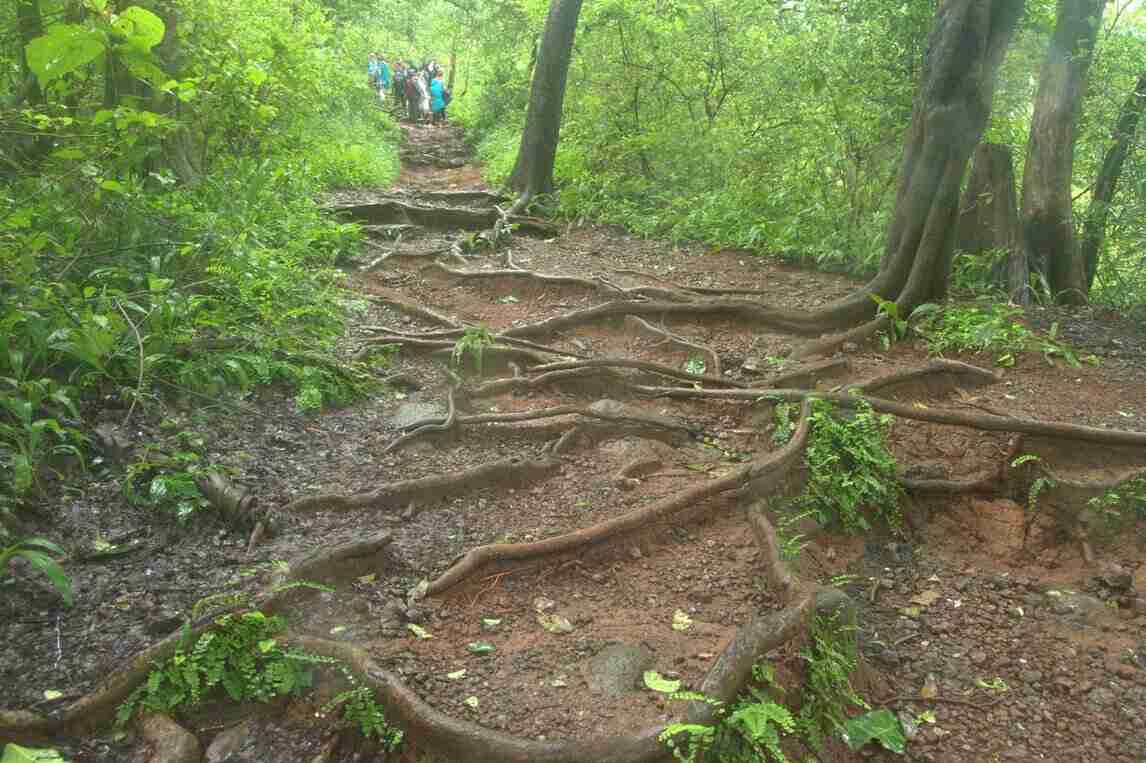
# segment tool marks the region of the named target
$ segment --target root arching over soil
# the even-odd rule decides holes
[[[356,525],[356,540],[325,542],[298,556],[240,604],[291,617],[318,609],[322,593],[297,583],[316,580],[343,590],[389,566],[403,566],[404,616],[417,625],[417,608],[480,597],[521,570],[579,570],[596,583],[609,569],[592,555],[614,548],[638,558],[641,536],[720,520],[744,531],[752,548],[750,575],[761,577],[769,605],[752,598],[750,616],[720,632],[720,646],[692,688],[727,703],[737,699],[763,655],[806,636],[822,588],[786,563],[766,499],[790,495],[802,485],[814,398],[848,411],[862,405],[910,424],[1013,436],[988,468],[968,475],[900,475],[911,495],[1009,496],[1016,492],[1014,461],[1023,436],[1071,447],[1122,448],[1141,462],[1099,482],[1054,475],[1061,501],[1081,502],[1139,476],[1146,461],[1146,433],[1011,414],[975,403],[970,393],[1002,383],[1002,375],[968,363],[938,360],[881,367],[866,358],[838,355],[819,361],[800,361],[869,337],[883,325],[870,322],[847,334],[818,337],[843,326],[818,322],[802,309],[764,304],[770,290],[674,280],[642,270],[548,272],[522,267],[541,247],[561,246],[560,228],[546,221],[504,215],[495,194],[474,190],[340,198],[330,209],[385,228],[403,227],[390,252],[350,277],[378,312],[354,333],[359,358],[382,345],[397,345],[407,366],[386,378],[416,394],[413,412],[356,444],[377,466],[346,493],[309,484],[278,505],[277,515],[296,522],[333,516]],[[448,761],[631,762],[665,760],[665,713],[589,739],[538,738],[462,717],[427,702],[405,673],[387,666],[393,648],[324,637],[312,628],[293,628],[284,638],[308,652],[337,658],[419,745]],[[52,714],[0,709],[0,739],[32,743],[85,734],[109,722],[117,706],[148,676],[152,666],[213,625],[205,614],[131,657],[78,700]],[[608,481],[594,496],[510,528],[484,527],[480,514],[511,494],[522,512],[539,507],[554,481],[588,491],[593,479]],[[434,508],[433,522],[455,521],[457,532],[435,536],[444,548],[423,564],[394,561],[411,552],[395,539],[403,524],[415,522],[413,506]],[[488,329],[481,374],[459,361],[458,342],[478,325]],[[238,514],[253,511],[254,494],[234,491],[220,478],[211,483],[212,494]],[[459,241],[476,231],[508,223],[517,235],[498,229],[484,254],[461,253]],[[671,719],[712,723],[712,705],[688,702]],[[776,423],[784,405],[792,410],[791,434],[784,442]],[[587,476],[579,470],[595,458],[609,466]],[[793,337],[812,340],[794,348],[786,343]],[[258,521],[270,511],[260,496]],[[379,533],[379,518],[394,524]]]

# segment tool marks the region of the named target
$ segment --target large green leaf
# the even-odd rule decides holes
[[[131,6],[116,16],[112,27],[125,37],[131,46],[144,52],[148,52],[162,41],[165,35],[165,24],[156,14],[138,6]]]
[[[47,577],[68,606],[72,606],[73,600],[71,582],[61,566],[54,560],[42,552],[25,549],[19,549],[15,553],[27,560]]]
[[[68,24],[58,24],[51,27],[47,33],[30,41],[26,47],[26,53],[28,64],[40,83],[44,85],[82,67],[96,59],[105,51],[106,39],[102,33],[80,25]]]
[[[66,759],[60,756],[55,749],[44,749],[26,748],[10,742],[4,748],[0,763],[69,763]]]
[[[849,720],[845,723],[842,736],[849,747],[853,750],[859,750],[871,740],[878,741],[885,749],[902,754],[905,748],[906,741],[899,721],[891,711],[886,709],[878,709]]]

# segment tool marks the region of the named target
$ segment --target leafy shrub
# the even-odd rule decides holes
[[[1074,367],[1080,366],[1080,359],[1071,347],[1058,339],[1058,324],[1054,323],[1045,335],[1033,331],[1021,322],[1023,309],[1000,304],[982,304],[941,306],[928,304],[919,307],[912,314],[915,332],[924,338],[930,352],[936,355],[952,352],[989,352],[1000,353],[995,360],[998,365],[1014,365],[1016,354],[1029,351],[1041,352],[1049,362],[1058,356]],[[1097,362],[1097,357],[1084,358],[1089,362]]]
[[[898,503],[901,491],[896,473],[896,460],[887,447],[886,440],[892,417],[876,415],[867,403],[858,403],[853,413],[841,414],[827,401],[813,400],[811,422],[812,429],[805,455],[805,462],[809,473],[807,486],[802,494],[793,500],[789,509],[797,513],[808,511],[821,524],[836,527],[848,532],[867,531],[871,526],[863,511],[868,510],[894,527],[900,526],[902,519]]]

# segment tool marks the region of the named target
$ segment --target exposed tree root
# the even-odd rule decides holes
[[[810,421],[808,415],[809,405],[805,403],[799,427],[788,444],[758,461],[741,468],[727,476],[706,482],[646,507],[586,528],[532,543],[485,545],[471,550],[458,562],[429,584],[426,595],[439,594],[460,583],[491,563],[521,561],[567,552],[613,539],[628,532],[642,528],[704,500],[753,482],[763,490],[777,485],[800,460],[808,434]]]
[[[289,641],[307,651],[335,658],[349,668],[360,682],[375,691],[377,700],[385,707],[387,719],[404,727],[408,736],[450,760],[463,760],[469,763],[636,763],[652,763],[667,759],[667,750],[657,739],[660,728],[652,728],[629,735],[566,742],[533,740],[516,737],[448,716],[429,705],[391,673],[381,668],[365,650],[350,644],[294,635]]]
[[[455,426],[492,423],[519,422],[565,416],[576,416],[588,419],[598,419],[620,426],[634,425],[641,429],[659,429],[694,436],[702,430],[677,419],[627,410],[623,405],[612,400],[604,399],[587,406],[569,405],[526,411],[455,416]],[[407,443],[418,430],[430,431],[426,427],[443,423],[443,419],[435,417],[417,421],[410,425],[413,430],[405,439]]]
[[[870,380],[845,386],[843,391],[848,392],[853,390],[870,395],[880,391],[886,392],[896,387],[912,385],[923,383],[931,392],[948,393],[955,388],[982,386],[997,383],[1002,379],[1001,375],[990,370],[962,362],[943,359],[935,359],[923,366],[890,373]]]
[[[900,477],[899,482],[908,493],[924,495],[959,495],[964,494],[997,495],[1003,487],[1003,483],[996,474],[976,480],[961,481],[957,480],[933,479],[915,479]]]
[[[623,300],[609,302],[583,309],[569,312],[531,324],[515,327],[502,333],[507,336],[526,337],[551,334],[578,326],[609,318],[629,316],[701,318],[719,318],[742,321],[748,324],[767,326],[800,334],[816,333],[817,327],[803,319],[803,314],[767,307],[753,302],[738,300],[725,300],[690,302],[647,301]]]
[[[500,485],[524,486],[548,477],[560,467],[560,462],[552,459],[526,460],[511,458],[452,474],[438,475],[386,484],[375,490],[350,496],[324,494],[297,499],[283,507],[284,511],[298,512],[321,511],[345,511],[389,507],[398,508],[411,501],[427,501]]]
[[[756,384],[752,384],[752,388],[784,387],[813,389],[819,381],[836,375],[849,369],[850,364],[846,357],[839,357],[802,365],[797,368],[777,374]]]
[[[812,397],[825,400],[841,407],[851,408],[862,402],[868,403],[876,411],[900,417],[932,423],[973,428],[989,431],[1013,432],[1048,437],[1115,445],[1146,446],[1146,432],[1107,429],[1027,418],[969,413],[947,409],[920,407],[885,400],[877,397],[790,389],[714,390],[683,388],[634,386],[634,390],[646,396],[679,399],[757,400],[767,398],[798,402]]]
[[[872,320],[860,324],[842,333],[829,335],[809,342],[793,351],[792,358],[799,359],[838,352],[847,343],[861,344],[886,329],[890,327],[890,320],[887,316],[881,315]]]
[[[399,448],[421,435],[433,432],[445,432],[450,431],[454,428],[457,418],[457,413],[455,396],[456,388],[451,388],[448,395],[448,410],[446,418],[440,422],[430,422],[414,427],[387,446],[383,452],[390,452]]]
[[[423,306],[406,302],[392,298],[375,295],[365,295],[368,300],[393,309],[401,313],[439,325],[460,330],[461,324],[453,319]]]
[[[297,581],[311,581],[325,583],[335,583],[358,577],[378,568],[379,558],[393,542],[393,534],[387,530],[363,539],[330,547],[320,547],[297,559],[291,561],[286,571],[278,573],[274,579],[276,585]]]
[[[390,199],[362,204],[338,205],[327,208],[329,212],[376,225],[411,224],[430,230],[449,230],[462,229],[476,231],[490,229],[500,218],[499,212],[493,207],[481,209],[410,204],[396,199]],[[552,224],[537,218],[515,215],[511,209],[508,220],[522,234],[546,238],[556,237],[560,231]]]
[[[647,332],[664,338],[665,342],[687,351],[700,353],[708,357],[714,376],[721,378],[721,365],[718,353],[706,346],[692,342],[669,331],[665,328],[652,325],[640,317],[632,316],[627,316],[626,321],[631,322]]]
[[[476,386],[466,391],[469,398],[480,398],[500,395],[509,392],[526,393],[552,385],[595,377],[609,383],[622,385],[626,383],[625,377],[613,369],[597,366],[550,371],[539,376],[531,377],[522,376],[506,379],[500,379]],[[529,370],[533,372],[542,365]]]

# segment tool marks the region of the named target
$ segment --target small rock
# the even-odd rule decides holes
[[[138,718],[135,724],[137,731],[147,743],[151,751],[147,757],[139,759],[141,763],[199,763],[202,755],[201,745],[195,735],[178,724],[168,716],[161,714],[148,714]]]
[[[206,763],[227,763],[243,747],[250,735],[250,725],[247,721],[218,734],[208,747],[205,756]]]
[[[583,672],[590,689],[615,698],[636,690],[639,686],[645,671],[652,668],[654,664],[654,655],[644,646],[619,643],[607,646],[584,665]]]
[[[1099,580],[1110,589],[1121,592],[1129,590],[1133,585],[1134,581],[1133,577],[1129,571],[1117,564],[1107,563],[1099,576]]]
[[[974,651],[969,654],[969,658],[972,664],[976,666],[982,666],[988,659],[988,655],[982,651]]]
[[[849,353],[856,352],[859,348],[858,344],[851,341],[847,341],[842,344],[841,348],[844,353]]]
[[[632,546],[629,550],[629,556],[634,560],[638,560],[644,556],[638,546]]]

